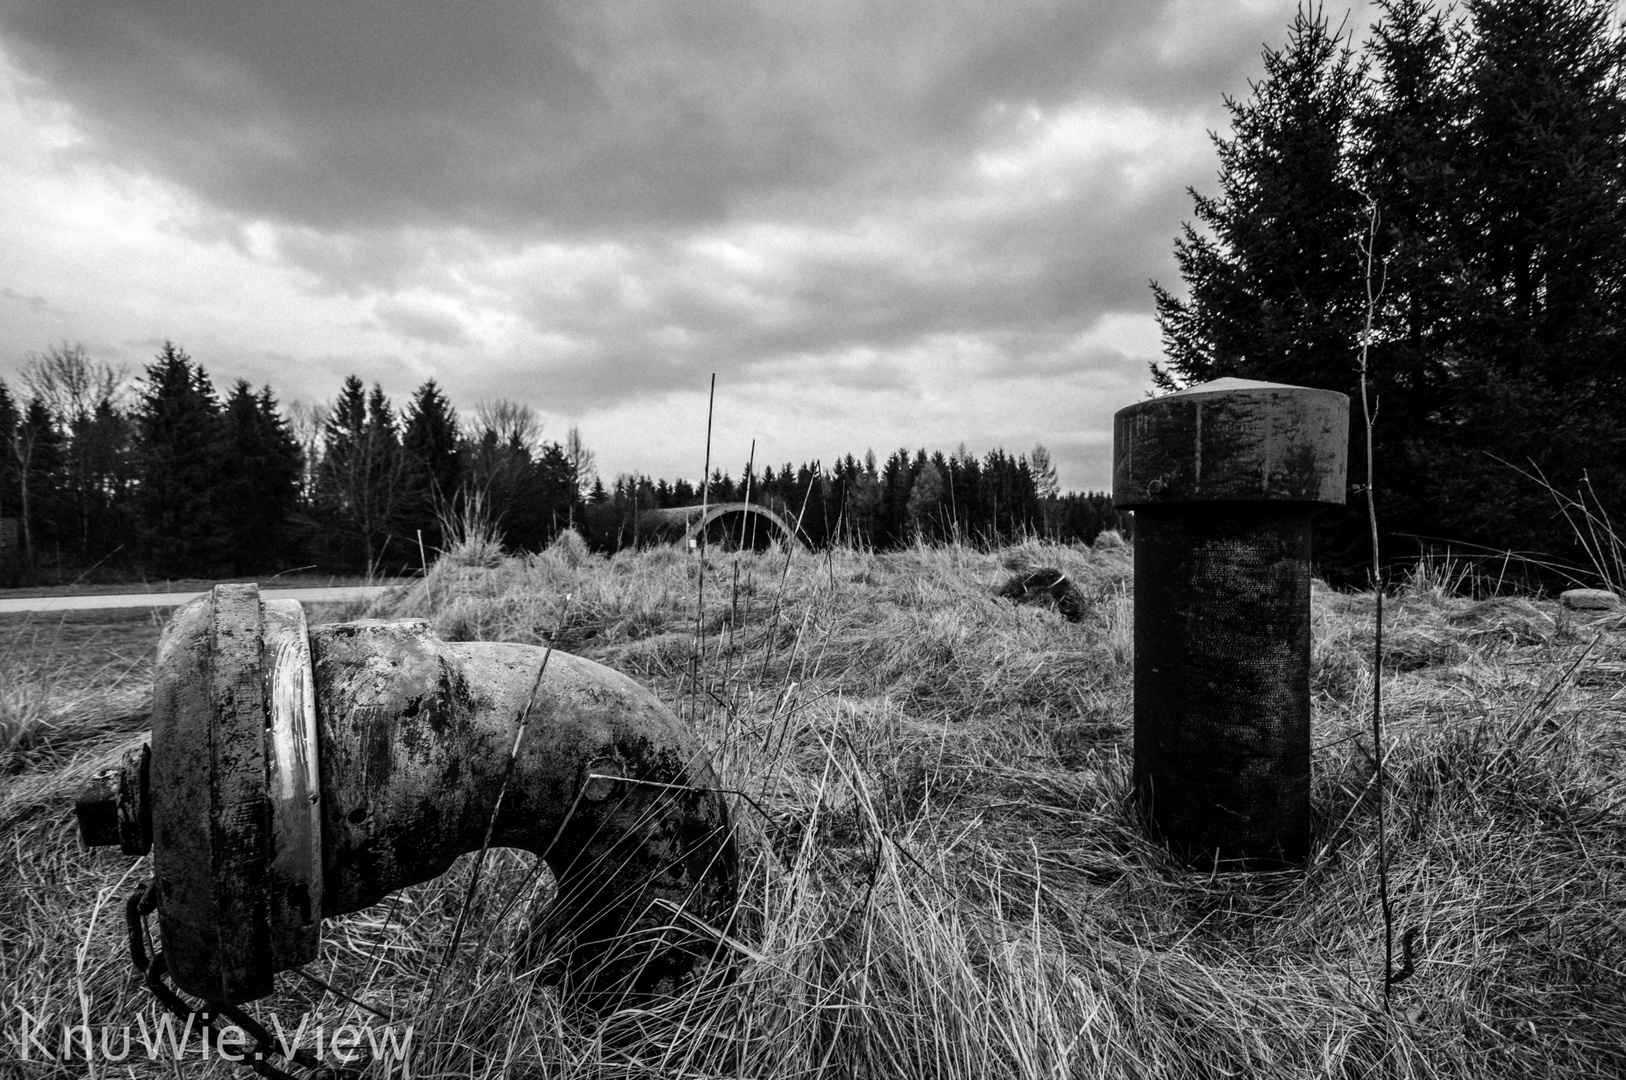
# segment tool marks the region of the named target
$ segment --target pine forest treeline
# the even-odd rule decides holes
[[[398,409],[380,387],[349,376],[327,408],[284,408],[270,389],[239,381],[223,394],[183,348],[168,342],[135,380],[67,344],[30,357],[15,388],[0,379],[0,518],[17,522],[16,543],[0,551],[0,584],[61,579],[93,572],[195,577],[266,574],[296,568],[389,574],[415,570],[471,523],[488,522],[506,548],[535,551],[571,527],[600,551],[648,540],[638,518],[646,510],[697,504],[703,495],[697,482],[623,475],[607,485],[594,474],[592,454],[572,427],[562,441],[546,440],[532,410],[509,400],[482,403],[464,420],[432,379]],[[741,472],[737,480],[719,467],[704,495],[713,503],[747,501],[774,509],[814,545],[849,541],[881,548],[952,539],[993,542],[1033,534],[1086,541],[1120,524],[1105,493],[1060,494],[1048,453],[972,455],[963,448],[951,456],[899,449],[881,463],[872,455]]]
[[[1219,191],[1195,197],[1195,219],[1175,244],[1185,295],[1153,284],[1167,360],[1153,374],[1166,390],[1231,375],[1338,390],[1359,401],[1357,360],[1369,300],[1363,243],[1376,217],[1369,367],[1376,406],[1374,486],[1388,554],[1406,559],[1451,545],[1454,555],[1518,553],[1585,566],[1571,529],[1540,479],[1568,498],[1584,488],[1590,505],[1617,513],[1626,505],[1626,37],[1610,0],[1467,0],[1457,5],[1384,0],[1365,43],[1317,9],[1301,9],[1283,46],[1265,53],[1265,73],[1246,100],[1228,100],[1232,131],[1217,136]],[[1362,581],[1370,544],[1360,497],[1318,524],[1318,560]],[[1353,424],[1350,460],[1353,496],[1365,482],[1360,424]]]

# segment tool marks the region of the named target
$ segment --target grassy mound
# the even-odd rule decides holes
[[[1267,874],[1193,875],[1143,838],[1128,811],[1132,654],[1130,552],[1027,545],[992,553],[950,547],[879,555],[847,551],[694,556],[668,548],[597,558],[570,546],[518,559],[480,549],[448,554],[425,578],[359,614],[426,618],[446,638],[551,642],[624,670],[653,688],[709,740],[735,801],[747,877],[741,913],[728,938],[733,978],[702,979],[659,1006],[588,1024],[558,1001],[541,968],[518,963],[530,903],[548,893],[547,871],[515,851],[491,855],[457,956],[446,957],[472,860],[371,910],[328,922],[315,982],[284,974],[278,994],[250,1011],[334,1027],[346,1021],[412,1025],[413,1076],[1251,1076],[1584,1077],[1626,1074],[1626,632],[1619,615],[1582,620],[1540,601],[1459,599],[1422,574],[1387,605],[1390,889],[1416,971],[1384,1009],[1369,714],[1372,597],[1317,590],[1314,599],[1315,845],[1303,870]],[[15,667],[0,674],[0,723],[9,742],[0,828],[9,852],[0,898],[0,1015],[119,1025],[154,1010],[128,970],[119,901],[147,872],[114,853],[81,851],[72,832],[70,799],[95,757],[129,736],[95,694]],[[1059,567],[1086,601],[1082,622],[993,595],[1014,570]],[[214,1059],[188,1065],[189,1076],[228,1074]],[[171,1075],[137,1051],[134,1075]],[[28,735],[47,716],[55,742]]]

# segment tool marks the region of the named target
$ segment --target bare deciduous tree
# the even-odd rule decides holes
[[[322,406],[296,399],[287,403],[284,407],[285,418],[290,431],[302,453],[302,490],[307,497],[314,491],[317,471],[321,460],[321,451],[327,410]]]
[[[479,401],[475,408],[475,429],[477,434],[484,431],[492,431],[500,445],[516,445],[522,447],[534,458],[540,455],[542,444],[542,424],[530,405],[503,398]]]
[[[596,455],[586,448],[578,425],[572,424],[568,431],[564,448],[565,456],[570,465],[575,485],[569,519],[570,527],[575,528],[574,513],[575,503],[584,500],[597,479],[595,467]]]
[[[82,344],[69,345],[65,342],[42,353],[31,353],[19,372],[21,380],[32,396],[42,401],[65,428],[93,419],[99,407],[106,405],[119,406],[123,404],[127,369],[93,361]]]
[[[125,402],[128,370],[93,360],[83,345],[63,343],[40,353],[30,353],[19,374],[32,397],[44,406],[63,442],[63,486],[71,502],[82,549],[91,549],[93,525],[106,543],[109,532],[116,532],[106,519],[131,482]]]

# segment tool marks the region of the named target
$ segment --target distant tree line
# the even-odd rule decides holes
[[[587,539],[596,547],[609,549],[641,541],[639,515],[646,510],[697,505],[704,497],[712,504],[746,501],[772,509],[798,530],[803,541],[818,547],[840,543],[886,550],[918,543],[960,542],[993,545],[1029,536],[1090,544],[1105,529],[1127,530],[1106,492],[1060,493],[1048,454],[1041,445],[1030,455],[1012,455],[997,447],[979,458],[962,447],[952,455],[897,449],[883,463],[870,451],[861,460],[849,454],[827,466],[819,461],[763,467],[759,472],[748,462],[738,479],[716,468],[705,493],[685,479],[672,483],[643,476],[621,475],[608,490],[596,486],[585,515]]]
[[[638,514],[653,508],[746,501],[776,509],[813,545],[846,542],[884,548],[954,539],[991,543],[1029,534],[1088,541],[1120,523],[1106,493],[1060,494],[1048,454],[1037,446],[1032,455],[895,452],[881,465],[874,456],[743,472],[737,481],[719,468],[708,487],[624,474],[607,487],[596,475],[593,454],[572,427],[563,441],[545,441],[534,412],[512,401],[483,402],[464,420],[432,379],[398,410],[380,388],[348,376],[329,406],[282,408],[270,389],[239,381],[222,397],[199,362],[168,342],[131,386],[124,372],[92,359],[82,347],[65,345],[28,358],[16,390],[0,379],[0,516],[18,522],[16,549],[0,553],[0,583],[57,578],[98,568],[172,576],[252,575],[310,566],[333,571],[393,573],[416,568],[471,522],[487,522],[506,548],[535,551],[571,527],[604,552],[645,541]]]
[[[580,480],[591,468],[591,458],[573,429],[566,444],[543,441],[533,412],[506,400],[480,406],[472,424],[462,423],[434,380],[426,381],[398,411],[381,389],[349,376],[328,408],[283,410],[268,386],[256,390],[241,379],[222,398],[202,365],[168,342],[131,388],[122,372],[91,359],[79,345],[54,348],[27,360],[17,391],[0,380],[0,517],[17,519],[17,550],[6,553],[0,574],[49,578],[102,566],[172,576],[247,575],[310,565],[337,571],[397,572],[445,543],[447,527],[471,511],[493,522],[504,543],[517,548],[538,547],[571,522],[581,502]]]
[[[1153,374],[1166,389],[1234,375],[1341,391],[1352,396],[1351,507],[1327,515],[1318,529],[1320,561],[1359,579],[1370,548],[1360,491],[1366,482],[1357,361],[1371,299],[1370,359],[1376,462],[1373,480],[1388,554],[1411,560],[1421,547],[1453,547],[1456,554],[1519,552],[1585,564],[1571,529],[1537,476],[1568,497],[1587,484],[1594,507],[1618,514],[1626,502],[1626,37],[1610,0],[1468,0],[1452,6],[1416,0],[1382,0],[1374,30],[1357,49],[1354,35],[1331,27],[1319,10],[1300,10],[1284,46],[1265,54],[1265,73],[1246,100],[1228,100],[1232,133],[1215,137],[1220,170],[1218,194],[1194,195],[1196,220],[1175,243],[1185,295],[1153,285],[1168,359]]]

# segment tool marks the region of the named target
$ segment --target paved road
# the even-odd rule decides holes
[[[178,606],[204,594],[200,592],[175,592],[171,593],[137,593],[94,596],[56,596],[0,599],[0,614],[35,612],[56,612],[72,610],[98,610],[124,608],[157,608]],[[344,586],[319,588],[263,589],[261,596],[307,602],[342,601],[376,596],[395,586]]]

